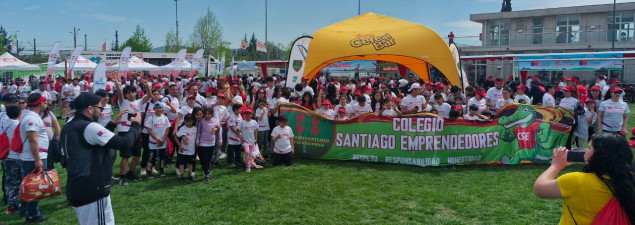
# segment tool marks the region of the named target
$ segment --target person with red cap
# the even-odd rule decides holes
[[[612,98],[612,94],[608,93],[611,89],[618,86],[617,85],[621,82],[617,79],[615,78],[608,80],[608,85],[603,88],[602,91],[602,95],[604,96],[604,100],[608,100]],[[623,91],[622,93],[619,97],[619,101],[623,101],[623,97],[625,94]]]
[[[497,111],[495,107],[497,102],[502,99],[503,99],[503,95],[502,94],[504,82],[501,78],[497,78],[494,83],[494,87],[490,88],[487,90],[487,94],[485,98],[487,103],[486,103],[489,108],[489,111],[493,114],[491,115],[495,115]]]
[[[316,113],[317,113],[329,119],[333,120],[335,116],[335,112],[334,110],[330,108],[331,104],[331,103],[328,99],[324,99],[321,103],[321,107],[317,109],[316,108]]]
[[[514,98],[514,101],[518,103],[525,104],[531,104],[531,100],[530,99],[525,93],[527,89],[524,85],[518,85],[516,88],[516,94]]]
[[[367,85],[362,89],[363,93],[362,91],[364,97],[366,98],[366,102],[367,104],[371,104],[371,99],[370,95],[371,95],[374,89],[371,86]]]
[[[352,106],[352,111],[353,109],[354,116],[357,116],[372,112],[373,112],[372,108],[371,108],[370,104],[366,103],[366,99],[363,95],[359,95],[358,97],[357,95],[357,104]]]
[[[353,109],[352,111],[352,105],[348,104],[348,95],[343,94],[339,96],[339,103],[338,105],[334,107],[334,111],[338,112],[338,116],[341,108],[342,109],[343,107],[346,117],[347,118],[353,117],[352,116]]]
[[[551,107],[555,107],[555,101],[554,97],[555,91],[555,87],[552,85],[547,85],[546,90],[542,98],[542,105],[544,106]]]
[[[624,91],[619,87],[615,86],[609,90],[611,98],[602,102],[599,107],[598,112],[598,132],[610,132],[620,134],[624,137],[626,134],[626,128],[628,124],[628,117],[630,110],[627,103],[619,100],[620,96]]]
[[[571,86],[572,86],[576,89],[577,97],[581,102],[582,105],[584,105],[588,96],[588,92],[587,88],[582,85],[580,85],[580,81],[578,77],[574,76],[569,79],[571,82]]]
[[[589,90],[590,96],[589,94],[588,99],[593,99],[595,102],[596,100],[596,107],[603,99],[601,93],[601,87],[597,85],[593,85]]]
[[[304,77],[301,79],[301,83],[302,89],[300,92],[300,96],[304,96],[302,95],[306,92],[309,92],[313,97],[315,94],[313,88],[308,85],[308,78]]]
[[[431,82],[427,82],[426,84],[425,82],[424,89],[422,91],[422,95],[427,96],[432,96],[435,91],[435,84]]]
[[[563,88],[564,94],[564,96],[560,101],[558,105],[559,106],[569,111],[571,115],[576,116],[575,111],[576,107],[580,104],[579,99],[575,98],[576,94],[576,88],[572,86],[567,86]],[[569,133],[566,143],[566,147],[567,149],[571,149],[572,144],[573,140],[573,133],[577,130],[578,124],[579,123],[578,118],[574,118],[575,120],[574,124],[571,128],[571,130]]]
[[[404,97],[401,102],[402,110],[403,113],[406,114],[422,112],[426,107],[424,106],[426,102],[425,98],[421,95],[420,96],[421,88],[419,83],[415,83],[411,85],[409,90],[410,94]]]
[[[210,86],[206,89],[205,90],[205,103],[204,101],[205,107],[211,107],[215,105],[217,100],[217,96],[215,94],[215,89]]]
[[[337,113],[335,117],[334,118],[335,121],[341,121],[348,120],[349,116],[347,116],[347,111],[346,109],[342,107],[337,109]]]
[[[471,105],[475,105],[479,108],[478,109],[477,113],[480,114],[487,108],[487,103],[485,97],[487,94],[484,89],[479,89],[475,91],[475,96],[469,99],[467,105],[469,107],[473,106]]]

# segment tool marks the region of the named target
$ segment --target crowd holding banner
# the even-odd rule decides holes
[[[21,203],[15,199],[16,181],[34,169],[53,169],[56,162],[66,166],[71,154],[65,152],[60,136],[63,127],[58,126],[55,111],[68,124],[76,117],[91,119],[78,114],[78,110],[86,111],[74,100],[94,95],[91,112],[100,112],[94,121],[104,127],[117,124],[117,132],[99,130],[93,144],[106,137],[134,135],[136,125],[142,130],[130,148],[108,150],[108,157],[122,157],[118,175],[109,179],[125,187],[129,182],[166,175],[167,170],[174,167],[180,183],[195,180],[196,163],[200,163],[205,181],[212,181],[211,168],[221,166],[220,159],[226,158],[228,167],[242,166],[248,173],[254,168],[262,169],[268,159],[273,160],[273,165],[292,165],[294,157],[354,160],[428,166],[474,163],[501,163],[516,164],[525,161],[549,163],[552,149],[559,145],[584,147],[591,134],[598,132],[611,132],[625,135],[629,107],[620,99],[624,91],[616,85],[619,81],[598,76],[596,83],[585,88],[576,77],[566,78],[554,85],[542,83],[536,76],[522,83],[513,79],[491,79],[480,88],[468,87],[463,91],[443,79],[425,83],[413,74],[398,80],[388,80],[374,75],[343,81],[323,75],[312,81],[303,78],[292,88],[285,88],[285,79],[279,76],[257,77],[250,75],[219,77],[193,77],[187,72],[175,72],[174,76],[133,74],[121,76],[106,75],[105,82],[88,76],[67,80],[60,76],[32,77],[28,81],[16,80],[7,85],[0,122],[2,132],[12,135],[16,129],[26,138],[29,131],[37,132],[40,146],[33,152],[27,140],[21,153],[12,151],[4,162],[5,190],[9,213],[21,211],[30,219],[44,219],[37,209],[37,202]],[[100,80],[105,72],[95,72],[95,78]],[[38,87],[29,93],[26,85]],[[113,108],[118,108],[122,114],[115,116]],[[21,168],[14,161],[22,161]],[[122,63],[121,71],[127,70]]]

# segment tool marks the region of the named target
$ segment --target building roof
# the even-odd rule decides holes
[[[550,8],[542,9],[526,10],[506,12],[500,12],[476,14],[470,14],[470,20],[472,21],[481,23],[487,20],[500,19],[523,18],[529,17],[552,16],[559,15],[576,14],[597,13],[608,12],[613,10],[613,4],[602,4],[600,5],[596,5],[576,6],[570,7]],[[620,3],[616,4],[616,11],[635,11],[635,2],[630,2],[628,3]]]

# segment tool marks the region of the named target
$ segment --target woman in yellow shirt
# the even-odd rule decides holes
[[[552,162],[550,167],[538,177],[534,185],[534,191],[537,196],[543,198],[563,198],[563,213],[559,224],[591,224],[593,220],[612,197],[616,197],[620,205],[631,221],[635,221],[635,187],[633,154],[624,136],[606,132],[594,134],[585,150],[584,159],[586,164],[582,171],[565,174],[556,179],[556,177],[561,170],[570,165],[567,161],[568,148],[560,147],[554,149]]]

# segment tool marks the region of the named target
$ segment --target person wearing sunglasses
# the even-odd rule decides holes
[[[628,105],[623,101],[620,100],[620,97],[623,91],[620,87],[616,86],[610,89],[608,94],[610,94],[611,98],[602,102],[599,107],[598,112],[598,132],[608,132],[620,134],[624,137],[626,134],[626,127],[628,123],[628,115],[630,112]]]

